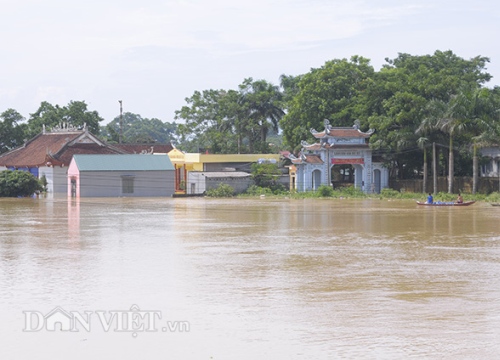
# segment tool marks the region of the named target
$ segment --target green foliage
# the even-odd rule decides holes
[[[67,124],[78,128],[86,125],[90,132],[94,134],[99,134],[99,122],[105,120],[101,117],[100,117],[97,111],[91,111],[87,109],[87,104],[83,101],[71,101],[67,106],[61,107],[58,105],[53,105],[45,101],[43,101],[35,113],[31,114],[28,123],[28,129],[27,134],[28,138],[32,138],[41,132],[44,124],[48,130],[49,129],[61,125]]]
[[[196,91],[191,97],[185,99],[188,105],[182,107],[181,110],[176,111],[175,119],[180,119],[182,120],[178,127],[179,142],[178,147],[183,150],[189,152],[198,152],[202,149],[209,149],[213,153],[234,153],[238,151],[239,143],[239,138],[243,131],[242,127],[240,122],[242,118],[238,103],[239,97],[238,93],[233,90],[212,90]]]
[[[146,143],[150,144],[155,143],[170,143],[176,140],[177,123],[162,122],[161,120],[155,118],[151,119],[143,118],[140,115],[127,112],[122,115],[122,128],[123,134],[122,143]],[[119,116],[105,126],[102,125],[100,135],[106,141],[112,143],[118,143],[120,135],[120,118]]]
[[[221,183],[218,187],[213,189],[207,190],[206,195],[209,197],[219,197],[217,198],[226,197],[233,197],[235,193],[235,192],[234,188],[227,184]]]
[[[356,119],[366,119],[364,108],[360,102],[361,96],[372,80],[374,73],[373,67],[369,64],[369,60],[363,57],[353,56],[349,61],[345,59],[328,61],[320,68],[312,70],[301,77],[297,84],[291,84],[296,94],[287,104],[288,112],[280,122],[284,135],[284,141],[289,147],[293,148],[300,145],[301,140],[313,140],[308,129],[314,128],[320,131],[323,127],[323,120],[328,118],[333,126],[351,126]]]
[[[485,197],[485,199],[486,201],[496,203],[500,203],[500,192],[494,192]]]
[[[197,152],[201,149],[206,149],[213,153],[268,153],[275,150],[270,147],[267,138],[270,133],[278,134],[278,123],[284,113],[282,95],[278,87],[263,80],[255,80],[249,78],[244,80],[237,90],[213,90],[195,91],[191,97],[186,99],[187,105],[176,111],[176,118],[183,121],[179,126],[180,141],[179,146],[182,150]]]
[[[332,187],[327,185],[320,185],[316,191],[319,196],[322,197],[331,197],[334,195],[334,191]]]
[[[41,191],[46,192],[47,190],[48,181],[47,180],[45,174],[40,177],[39,182],[41,186]]]
[[[245,194],[248,195],[254,196],[267,195],[273,195],[273,191],[270,188],[266,187],[261,187],[256,185],[252,185],[246,190]]]
[[[399,198],[401,194],[399,191],[393,189],[385,188],[386,189],[382,189],[380,195],[383,198]]]
[[[0,153],[6,152],[22,145],[24,141],[27,127],[26,123],[22,123],[25,119],[18,112],[13,109],[9,109],[0,114]]]
[[[33,195],[37,191],[41,191],[42,187],[38,180],[30,173],[25,171],[15,170],[13,171],[9,170],[0,171],[0,197],[10,197],[29,196]]]
[[[349,186],[342,189],[341,193],[345,194],[346,196],[353,197],[366,197],[367,195],[360,189],[353,186]]]
[[[270,187],[268,188],[276,187],[278,178],[281,176],[281,172],[277,164],[269,163],[263,163],[261,164],[255,163],[251,165],[251,170],[252,178],[256,186],[263,187]]]

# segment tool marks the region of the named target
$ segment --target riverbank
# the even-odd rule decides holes
[[[250,198],[262,196],[274,198],[290,198],[294,199],[317,198],[357,199],[402,199],[424,201],[427,199],[427,194],[423,193],[405,192],[401,192],[391,189],[384,189],[378,194],[366,194],[359,190],[351,187],[340,189],[335,189],[325,186],[321,186],[318,190],[307,192],[283,192],[273,193],[270,189],[264,188],[254,188],[249,192],[236,196],[239,198]],[[494,192],[490,194],[466,194],[462,193],[463,201],[473,201],[493,203],[500,203],[500,192]],[[458,195],[441,192],[433,195],[435,201],[455,201]]]

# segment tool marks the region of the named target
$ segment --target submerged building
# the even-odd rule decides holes
[[[332,127],[328,120],[324,120],[324,131],[319,132],[313,129],[310,130],[312,134],[319,141],[313,144],[302,141],[302,149],[298,157],[291,155],[289,157],[295,167],[291,180],[291,187],[300,192],[316,190],[320,185],[336,186],[341,184],[350,183],[356,188],[366,193],[378,193],[384,188],[388,187],[389,173],[380,160],[373,157],[372,152],[368,144],[369,137],[373,134],[374,130],[363,132],[359,129],[359,121],[351,127]]]

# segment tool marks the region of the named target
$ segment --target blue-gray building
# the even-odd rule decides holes
[[[165,197],[174,195],[175,179],[175,169],[167,155],[141,154],[126,154],[92,155],[76,154],[73,158],[68,169],[68,196],[75,197]]]

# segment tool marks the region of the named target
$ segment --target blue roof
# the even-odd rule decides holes
[[[156,171],[175,170],[174,166],[167,155],[139,154],[75,154],[73,158],[80,172],[81,171]]]

